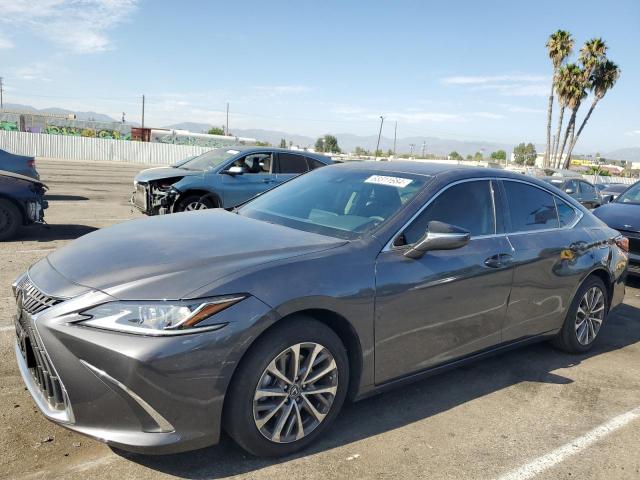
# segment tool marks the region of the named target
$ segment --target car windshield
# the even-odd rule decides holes
[[[640,204],[640,181],[632,186],[618,197],[615,202],[619,203]]]
[[[355,239],[375,229],[403,207],[426,184],[430,177],[404,173],[355,170],[338,167],[325,167],[299,177],[258,197],[238,210],[238,214],[252,218],[306,231],[346,239]]]
[[[233,156],[238,154],[241,151],[231,148],[219,148],[207,152],[189,160],[179,165],[179,168],[190,170],[207,170],[220,165]]]

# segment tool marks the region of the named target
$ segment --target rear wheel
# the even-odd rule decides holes
[[[296,316],[271,330],[253,346],[236,373],[227,397],[224,422],[227,432],[247,451],[258,456],[281,456],[290,454],[307,446],[325,431],[334,420],[343,404],[349,381],[348,361],[345,349],[340,339],[333,330],[321,323],[303,316]]]
[[[20,211],[14,204],[7,200],[0,199],[0,241],[6,240],[14,236],[16,232],[22,223],[22,216]]]
[[[593,276],[586,279],[578,290],[570,307],[562,330],[554,340],[554,345],[561,349],[571,353],[582,353],[591,349],[595,342],[606,318],[609,309],[607,290],[603,282],[600,278]]]

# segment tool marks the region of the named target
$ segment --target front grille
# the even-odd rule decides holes
[[[49,296],[40,291],[27,276],[16,285],[16,298],[18,305],[18,314],[15,324],[18,344],[23,357],[35,381],[52,408],[62,410],[66,408],[66,397],[63,392],[63,388],[50,359],[43,346],[41,338],[33,325],[32,315],[42,312],[47,309],[65,300]]]
[[[63,410],[66,408],[66,397],[63,393],[62,385],[53,367],[50,359],[43,346],[38,334],[30,325],[23,314],[20,319],[16,322],[16,332],[21,352],[33,377],[52,408]]]
[[[16,286],[16,294],[17,298],[21,303],[22,309],[31,314],[39,313],[63,301],[63,299],[61,299],[49,296],[40,291],[30,280],[27,276]]]

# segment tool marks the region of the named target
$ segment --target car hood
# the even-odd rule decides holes
[[[46,185],[37,178],[10,171],[0,170],[0,176],[15,178],[24,181],[40,185],[46,189],[49,189]]]
[[[133,179],[137,182],[146,182],[168,178],[191,176],[203,174],[203,171],[189,170],[172,167],[158,167],[144,170],[138,173]]]
[[[610,227],[619,230],[625,230],[629,231],[640,232],[640,205],[620,203],[615,202],[606,204],[593,211],[593,213]]]
[[[297,230],[252,219],[219,209],[182,213],[130,221],[93,232],[54,252],[44,259],[55,272],[74,284],[101,291],[120,299],[175,299],[188,298],[190,293],[222,278],[264,264],[329,249],[347,243],[342,240]],[[42,270],[37,264],[35,270]]]

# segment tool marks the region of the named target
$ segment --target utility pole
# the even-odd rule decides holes
[[[145,96],[143,93],[142,98],[142,116],[141,127],[144,128],[145,112]]]
[[[377,159],[377,153],[379,149],[380,140],[381,136],[382,126],[383,128],[384,117],[382,116],[380,116],[381,121],[380,126],[379,132],[376,149],[374,153],[374,161],[378,160]]]
[[[226,135],[229,136],[229,102],[227,102],[226,105]]]
[[[410,146],[410,157],[413,157],[413,155],[415,144],[411,143],[413,144],[408,145]]]
[[[426,141],[423,141],[422,148],[422,158],[426,158]]]
[[[0,77],[0,109],[4,108],[3,107],[3,77]]]
[[[124,125],[126,121],[125,118],[125,112],[122,112],[122,122]]]
[[[394,137],[393,150],[394,158],[396,155],[396,150],[397,132],[397,120],[395,123],[394,133]]]

